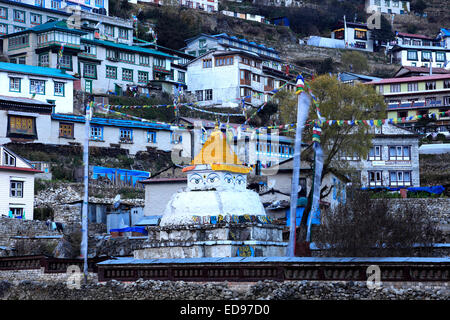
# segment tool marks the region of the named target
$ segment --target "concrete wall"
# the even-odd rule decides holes
[[[179,190],[186,187],[186,182],[169,182],[165,183],[151,183],[145,185],[145,200],[144,215],[146,216],[159,215],[163,214],[166,206],[169,201],[173,195]]]

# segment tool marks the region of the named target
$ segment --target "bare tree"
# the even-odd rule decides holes
[[[347,200],[346,204],[340,205],[323,216],[323,223],[316,229],[315,242],[319,248],[323,250],[324,255],[331,256],[346,256],[350,257],[373,256],[413,256],[418,255],[427,256],[432,255],[432,242],[441,236],[438,226],[433,220],[431,216],[427,214],[419,207],[405,203],[396,210],[392,210],[388,199],[371,199],[369,193],[358,190],[353,190],[353,196]]]

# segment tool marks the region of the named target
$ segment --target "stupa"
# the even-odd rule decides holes
[[[242,164],[227,143],[225,135],[217,129],[210,136],[199,153],[195,156],[190,165],[182,169],[187,175],[187,187],[182,189],[175,193],[167,204],[160,223],[159,227],[148,227],[149,237],[141,249],[133,251],[135,259],[170,258],[230,257],[241,256],[285,256],[287,243],[282,240],[282,226],[273,224],[271,219],[266,214],[257,192],[247,189],[247,175],[252,169]]]

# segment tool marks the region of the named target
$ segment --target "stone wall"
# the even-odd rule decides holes
[[[180,281],[167,281],[141,280],[131,283],[122,283],[114,280],[104,283],[98,283],[93,279],[79,289],[70,289],[67,285],[66,279],[67,275],[39,275],[39,272],[32,272],[42,279],[50,277],[43,282],[32,279],[17,281],[3,280],[0,271],[0,299],[9,300],[29,300],[33,299],[46,300],[146,300],[254,300],[284,300],[288,299],[317,300],[327,299],[332,300],[386,299],[393,300],[448,300],[450,296],[449,284],[435,283],[409,283],[395,284],[383,283],[381,287],[376,289],[368,289],[365,282],[331,282],[297,281],[279,282],[268,280],[255,283],[232,283],[226,282],[204,283],[196,283]],[[13,275],[9,272],[8,277],[14,276],[19,279],[18,274]]]
[[[450,225],[450,198],[409,198],[405,199],[391,199],[389,200],[392,207],[392,212],[398,211],[403,205],[408,204],[414,205],[419,207],[423,209],[424,213],[431,215],[435,221],[440,223],[442,225]]]
[[[44,221],[32,220],[27,220],[17,219],[5,217],[0,217],[0,246],[8,246],[10,243],[10,238],[16,236],[41,236],[58,235],[59,233],[55,231],[50,231],[46,225]]]

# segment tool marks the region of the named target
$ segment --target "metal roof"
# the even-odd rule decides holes
[[[402,83],[407,82],[411,82],[424,81],[433,80],[450,79],[450,74],[438,74],[436,75],[422,76],[418,76],[399,78],[392,78],[384,79],[377,81],[368,82],[367,84],[375,84],[373,85],[381,84]]]
[[[34,75],[51,77],[56,78],[62,78],[72,80],[76,80],[76,78],[69,74],[65,73],[59,69],[28,65],[0,62],[0,71],[4,71],[17,73],[30,74]]]
[[[97,124],[98,125],[112,126],[121,127],[134,128],[155,129],[166,130],[171,131],[171,126],[167,124],[163,124],[148,122],[136,121],[130,120],[114,119],[94,117],[89,121],[93,125]],[[52,119],[57,120],[65,121],[78,122],[85,123],[85,117],[78,115],[56,114],[52,114]]]
[[[118,257],[98,263],[98,265],[113,265],[136,264],[197,264],[220,263],[250,263],[261,262],[266,263],[277,262],[300,263],[372,263],[380,263],[384,262],[397,263],[413,262],[418,263],[450,263],[450,257],[238,257],[196,258],[155,259],[136,259],[129,257]]]
[[[35,104],[47,106],[52,106],[52,105],[46,102],[30,98],[20,97],[15,97],[0,95],[0,101],[15,102],[20,103],[31,104]]]
[[[118,43],[113,42],[109,41],[101,40],[94,39],[96,40],[81,39],[83,40],[83,42],[96,44],[102,46],[114,48],[124,50],[136,52],[141,53],[145,53],[151,55],[162,56],[175,60],[181,59],[179,58],[153,49],[145,48],[144,48],[140,46],[136,46]]]

